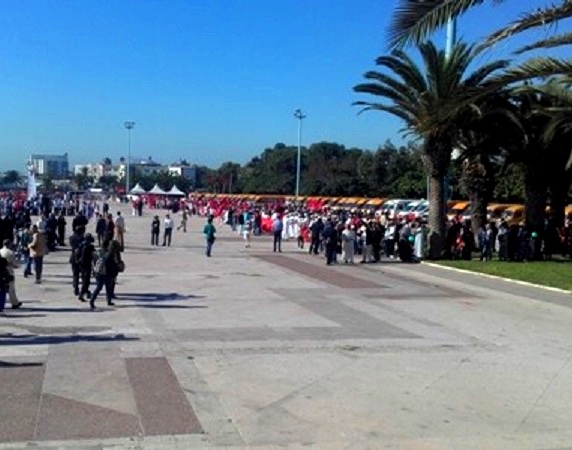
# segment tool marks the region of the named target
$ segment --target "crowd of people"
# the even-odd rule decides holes
[[[281,253],[283,241],[294,241],[297,248],[312,255],[322,255],[327,265],[381,262],[382,258],[399,259],[404,262],[416,262],[426,257],[429,229],[424,221],[396,217],[377,211],[320,208],[312,209],[299,204],[273,200],[258,205],[242,200],[192,198],[150,203],[144,198],[132,198],[133,215],[140,216],[146,208],[153,210],[150,226],[150,246],[159,246],[162,237],[162,246],[171,247],[174,229],[187,233],[187,221],[193,214],[207,218],[203,231],[206,257],[211,257],[216,236],[215,222],[226,225],[244,239],[246,249],[251,246],[253,237],[266,233],[272,236],[272,251]],[[81,197],[42,197],[26,200],[3,197],[0,202],[0,312],[4,310],[7,297],[15,310],[22,305],[16,290],[16,269],[23,267],[24,278],[33,277],[35,283],[42,284],[44,259],[47,254],[64,247],[69,249],[73,293],[80,302],[89,302],[90,308],[95,309],[95,302],[104,288],[108,305],[114,306],[116,279],[126,269],[122,255],[125,249],[125,220],[120,211],[110,213],[110,200]],[[549,219],[541,233],[528,230],[524,225],[510,225],[504,221],[488,223],[475,233],[469,221],[455,219],[448,223],[444,256],[453,259],[472,259],[477,251],[482,262],[495,258],[507,261],[526,261],[542,254],[546,260],[561,253],[572,258],[572,220],[568,220],[564,228],[560,229]],[[67,238],[68,221],[71,221],[71,235]],[[172,218],[176,213],[179,218],[179,226]],[[93,225],[93,233],[87,231],[89,223]]]

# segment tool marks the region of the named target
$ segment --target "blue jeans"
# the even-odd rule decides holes
[[[211,240],[207,240],[206,243],[206,256],[210,257],[211,256],[212,248],[214,243],[215,242]]]
[[[96,285],[95,289],[92,294],[91,298],[91,302],[94,302],[98,295],[105,285],[106,291],[106,297],[108,302],[112,301],[113,283],[113,278],[109,276],[105,275],[96,275]]]
[[[29,254],[29,252],[25,252],[23,253],[24,259],[24,274],[27,275],[31,275],[32,273],[32,259]]]
[[[36,281],[41,281],[42,277],[43,269],[43,256],[41,257],[33,257],[35,269],[35,277]]]

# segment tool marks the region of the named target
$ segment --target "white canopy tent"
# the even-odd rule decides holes
[[[145,194],[146,192],[144,188],[138,183],[131,189],[130,194],[136,195]]]
[[[171,189],[167,194],[167,195],[184,197],[185,195],[185,193],[180,190],[175,184]]]
[[[155,185],[148,193],[148,194],[159,195],[166,195],[168,194],[157,185],[159,184],[155,184]]]

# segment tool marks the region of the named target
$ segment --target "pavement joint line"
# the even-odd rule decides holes
[[[570,291],[562,289],[538,284],[504,277],[501,276],[488,274],[469,270],[456,268],[444,265],[428,262],[423,261],[422,264],[431,267],[438,268],[455,272],[460,273],[469,274],[475,276],[505,281],[505,282],[517,284],[524,286],[532,287],[546,290],[554,292],[567,294],[570,295],[571,293]]]

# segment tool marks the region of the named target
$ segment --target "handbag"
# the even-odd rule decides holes
[[[124,260],[120,260],[117,265],[118,272],[121,273],[125,271],[126,267],[124,262],[122,261]]]

